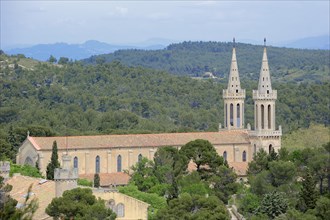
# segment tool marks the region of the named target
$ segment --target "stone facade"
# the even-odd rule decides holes
[[[245,90],[241,88],[236,57],[236,49],[234,46],[228,85],[227,89],[223,91],[224,105],[224,129],[219,126],[219,132],[205,132],[185,133],[151,134],[117,135],[83,136],[57,137],[32,137],[28,136],[19,149],[17,157],[17,163],[22,164],[26,163],[34,165],[37,161],[42,172],[45,173],[46,167],[50,160],[52,150],[51,149],[53,141],[57,142],[59,153],[66,153],[72,157],[71,165],[78,170],[78,174],[85,175],[97,173],[103,174],[119,172],[126,170],[130,171],[130,167],[137,163],[142,156],[152,160],[156,151],[159,147],[170,146],[179,148],[190,141],[198,139],[203,139],[208,140],[212,143],[219,155],[224,157],[228,162],[240,175],[244,175],[248,162],[252,160],[255,153],[262,148],[269,153],[273,148],[276,152],[281,146],[281,137],[282,133],[281,128],[277,130],[275,124],[275,103],[277,96],[277,91],[272,89],[268,64],[267,53],[266,46],[264,50],[259,80],[258,89],[253,91],[253,95],[255,110],[255,126],[253,131],[249,123],[245,128],[244,115],[244,110]]]
[[[8,161],[0,161],[0,176],[2,176],[3,177],[5,181],[9,178],[10,168],[10,162]]]

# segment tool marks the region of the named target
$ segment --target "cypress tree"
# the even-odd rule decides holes
[[[318,197],[317,192],[315,189],[316,187],[316,183],[311,174],[309,170],[307,170],[306,176],[305,176],[303,181],[302,182],[302,187],[299,196],[300,197],[298,205],[300,210],[302,211],[306,211],[309,209],[314,209],[316,205],[317,197]]]
[[[52,180],[54,179],[54,173],[55,169],[60,167],[60,164],[58,160],[58,156],[57,143],[56,141],[53,142],[52,151],[51,160],[49,164],[47,166],[46,173],[47,179]]]
[[[94,176],[94,187],[99,187],[100,185],[100,178],[98,173],[95,173]]]

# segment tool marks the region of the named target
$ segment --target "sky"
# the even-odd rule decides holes
[[[7,48],[12,46],[62,42],[71,43],[82,43],[88,40],[96,40],[112,44],[133,44],[156,38],[167,39],[173,42],[188,41],[231,41],[234,36],[237,42],[258,42],[263,43],[263,38],[267,37],[268,42],[279,43],[309,37],[324,35],[329,35],[329,9],[329,0],[317,1],[209,1],[94,1],[30,1],[0,0],[0,15],[1,21],[0,48]]]

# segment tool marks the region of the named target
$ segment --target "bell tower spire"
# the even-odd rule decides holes
[[[227,89],[223,90],[224,106],[224,127],[227,129],[244,129],[244,108],[245,90],[241,88],[238,68],[236,56],[236,51],[235,38],[233,38],[233,44],[232,57],[229,76],[228,79],[228,84]]]
[[[275,123],[275,103],[277,99],[277,90],[272,89],[269,67],[268,63],[266,43],[266,37],[264,40],[264,44],[262,62],[261,66],[258,86],[258,90],[253,90],[254,110],[254,131],[250,132],[252,136],[256,137],[254,146],[259,145],[258,148],[264,148],[268,152],[274,149],[276,151],[280,148],[281,144],[281,134],[282,136],[281,126],[279,126],[279,130],[276,130]]]

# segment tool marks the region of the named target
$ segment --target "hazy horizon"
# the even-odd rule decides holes
[[[67,2],[61,1],[1,1],[1,29],[0,48],[6,48],[18,45],[29,45],[63,42],[71,44],[78,44],[90,40],[95,40],[111,44],[119,44],[123,45],[140,43],[152,39],[158,38],[175,42],[189,41],[231,41],[234,36],[238,42],[253,42],[261,44],[265,36],[270,44],[276,44],[309,37],[329,35],[329,1],[212,1],[162,1],[158,2],[144,1],[71,1]]]

